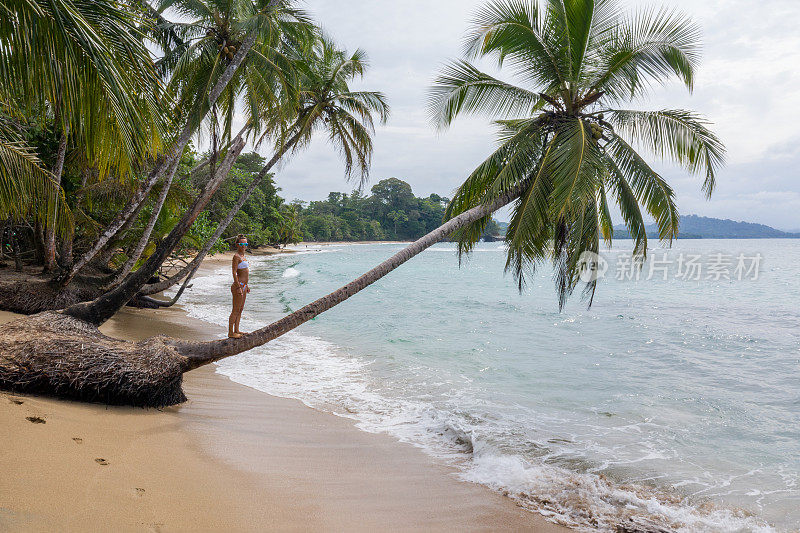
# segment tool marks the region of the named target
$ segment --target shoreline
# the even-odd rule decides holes
[[[4,475],[0,479],[0,531],[74,531],[111,527],[124,530],[166,531],[200,527],[212,530],[378,530],[523,530],[547,533],[570,531],[520,507],[511,500],[481,485],[458,480],[455,469],[437,463],[418,449],[386,435],[363,432],[351,420],[315,410],[296,400],[277,397],[240,385],[206,367],[186,374],[184,384],[189,401],[182,405],[160,410],[108,407],[0,392],[0,421],[6,428],[0,447]],[[163,333],[187,339],[214,339],[224,328],[190,318],[177,307],[159,310],[124,309],[101,328],[106,335],[133,340]],[[219,254],[206,267],[215,268],[225,259]],[[0,312],[0,324],[16,316]],[[44,423],[31,422],[25,417],[40,418]]]

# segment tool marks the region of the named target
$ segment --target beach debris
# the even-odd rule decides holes
[[[25,418],[32,423],[37,424],[42,424],[46,423],[45,419],[42,418],[37,416],[29,416]]]
[[[137,496],[143,496],[145,492],[146,492],[144,488],[140,488],[136,487],[135,490]]]
[[[96,462],[100,465],[105,466],[109,464],[104,458],[96,458],[95,461]]]
[[[84,443],[83,442],[83,439],[79,437],[73,437],[72,439],[75,443],[80,444]]]
[[[24,401],[20,399],[16,398],[9,398],[9,401],[14,404],[16,405],[20,405],[24,404]]]

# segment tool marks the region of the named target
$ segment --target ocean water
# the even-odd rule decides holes
[[[460,268],[452,244],[437,245],[341,305],[266,346],[220,362],[217,371],[243,384],[274,395],[299,399],[313,407],[356,420],[362,431],[385,432],[424,449],[439,460],[455,465],[462,479],[487,485],[554,521],[588,531],[612,531],[617,524],[654,524],[677,531],[798,531],[800,526],[800,240],[682,240],[669,250],[653,249],[638,277],[629,267],[630,241],[621,241],[602,255],[608,267],[590,309],[577,293],[559,313],[550,269],[540,269],[522,294],[511,276],[503,274],[504,252],[502,243],[483,243]],[[251,287],[242,323],[246,331],[266,324],[343,285],[401,248],[399,244],[298,247],[300,253],[252,259]],[[215,274],[198,279],[183,300],[192,316],[227,324],[230,269],[222,268]]]

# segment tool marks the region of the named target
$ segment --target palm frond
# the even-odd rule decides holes
[[[429,93],[428,106],[432,122],[439,128],[447,127],[461,113],[484,113],[491,116],[509,117],[514,116],[528,116],[541,107],[544,102],[538,94],[502,81],[482,72],[466,61],[455,61],[446,65],[439,76],[435,80]]]
[[[679,164],[693,174],[700,174],[704,176],[703,190],[708,198],[712,194],[715,184],[716,171],[725,163],[725,150],[721,141],[708,127],[708,122],[696,113],[684,110],[639,111],[635,110],[612,110],[608,121],[623,135],[642,144],[655,155]]]
[[[554,29],[546,25],[546,17],[541,17],[541,9],[538,2],[522,0],[497,0],[487,4],[478,10],[471,23],[472,28],[467,35],[464,46],[464,55],[468,58],[491,56],[495,58],[500,66],[510,61],[516,73],[523,78],[546,88],[546,92],[552,89],[563,87],[568,78],[569,66],[558,50],[552,48]]]
[[[646,162],[624,139],[614,134],[605,148],[621,173],[629,182],[639,202],[643,204],[658,226],[660,239],[671,244],[672,240],[677,237],[679,228],[679,217],[674,192],[670,185],[646,163]]]
[[[73,216],[65,200],[63,191],[51,173],[43,168],[40,161],[30,148],[5,128],[0,127],[0,219],[20,220],[31,216],[45,227],[53,226],[61,233],[72,230]]]
[[[603,91],[618,102],[640,95],[652,82],[663,83],[672,76],[677,76],[689,89],[693,88],[695,73],[699,60],[700,29],[688,16],[676,10],[650,8],[639,11],[635,15],[619,20],[615,28],[609,32],[589,73],[589,84],[593,90]]]

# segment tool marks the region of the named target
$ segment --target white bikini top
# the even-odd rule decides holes
[[[240,261],[237,267],[237,269],[244,269],[249,267],[248,261],[247,260],[244,260]]]

